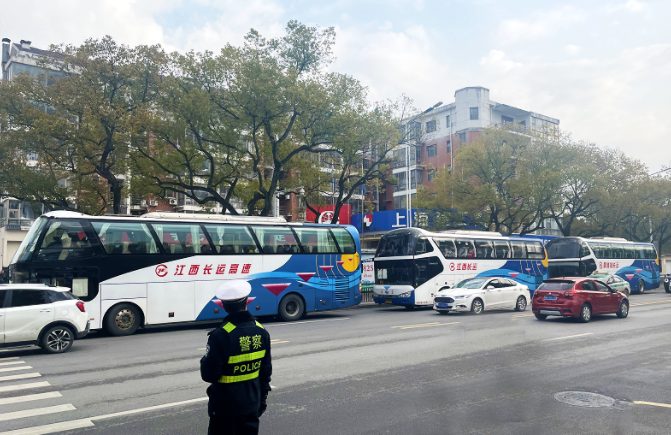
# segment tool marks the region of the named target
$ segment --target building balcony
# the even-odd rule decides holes
[[[29,230],[32,225],[36,220],[30,219],[12,219],[0,218],[0,228],[4,228],[7,230],[21,230],[25,231]]]

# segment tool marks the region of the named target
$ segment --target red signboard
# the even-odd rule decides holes
[[[335,206],[331,205],[322,206],[310,205],[311,207],[319,212],[319,223],[331,223]],[[351,216],[351,205],[343,205],[340,210],[338,224],[345,224],[349,225]],[[306,209],[306,222],[315,222],[316,215],[309,209]]]

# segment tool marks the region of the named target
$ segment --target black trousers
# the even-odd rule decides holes
[[[210,417],[208,431],[208,435],[258,435],[259,427],[259,419],[256,413],[246,415],[231,417]]]

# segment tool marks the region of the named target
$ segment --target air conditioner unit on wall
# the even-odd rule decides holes
[[[148,201],[149,206],[158,206],[158,201],[156,200],[152,200]]]
[[[177,199],[173,198],[172,198],[170,199],[169,200],[169,204],[172,205],[177,205]]]

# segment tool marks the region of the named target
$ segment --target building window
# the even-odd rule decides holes
[[[451,128],[450,119],[450,115],[447,115],[446,118],[446,126],[447,128]]]
[[[407,197],[405,196],[397,196],[395,197],[394,198],[394,209],[405,209],[407,206]]]
[[[479,119],[478,114],[478,108],[476,107],[471,107],[470,110],[470,120],[477,120]]]
[[[434,132],[436,131],[436,120],[431,120],[433,121],[428,121],[426,124],[426,129],[427,133]]]
[[[461,132],[463,133],[459,133],[459,138],[461,144],[466,143],[466,132]]]
[[[421,164],[422,154],[422,148],[419,146],[415,148],[416,162],[416,164]]]
[[[430,169],[428,172],[427,177],[427,181],[433,181],[434,177],[435,178],[437,171],[436,169]]]
[[[363,159],[363,169],[366,170],[370,168],[370,160],[368,159]]]
[[[502,124],[505,125],[507,123],[513,123],[513,118],[505,116],[502,115],[501,118]]]
[[[446,149],[447,153],[451,153],[451,141],[449,140],[447,141],[447,145]]]
[[[434,144],[434,145],[427,146],[427,158],[435,157],[437,154],[437,145]]]

